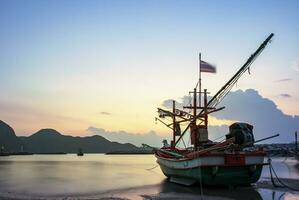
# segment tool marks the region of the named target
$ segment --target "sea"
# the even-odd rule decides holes
[[[271,200],[288,199],[288,200],[299,199],[299,193],[288,188],[276,188],[272,185],[268,166],[264,167],[261,178],[258,183],[251,186],[233,188],[219,187],[205,187],[201,188],[198,184],[188,187],[169,182],[160,169],[153,155],[121,155],[87,154],[80,156],[73,154],[67,154],[65,155],[37,155],[15,156],[0,157],[0,199],[99,199],[170,199],[254,199],[267,199]],[[299,188],[299,162],[293,158],[272,158],[273,166],[277,174],[283,181],[293,187]]]

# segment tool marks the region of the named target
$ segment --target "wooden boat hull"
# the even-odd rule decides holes
[[[202,157],[194,159],[188,160],[174,160],[160,157],[156,155],[158,163],[164,175],[170,178],[177,178],[190,179],[199,182],[201,181],[203,185],[228,185],[232,186],[241,185],[247,185],[255,183],[259,180],[262,171],[263,165],[264,156],[251,156],[245,157],[246,161],[245,165],[240,165],[236,164],[232,165],[225,163],[225,156],[220,156]]]

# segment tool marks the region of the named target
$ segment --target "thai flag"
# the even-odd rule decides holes
[[[216,67],[206,62],[201,60],[200,63],[201,61],[200,66],[200,72],[217,73],[216,72]]]

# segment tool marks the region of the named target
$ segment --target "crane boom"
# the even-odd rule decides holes
[[[222,99],[226,96],[233,86],[238,80],[246,70],[248,70],[250,66],[253,62],[264,49],[267,45],[271,39],[274,35],[274,33],[271,33],[267,38],[259,47],[248,59],[238,71],[234,75],[210,100],[207,104],[207,107],[214,107],[220,103]],[[201,110],[200,113],[195,116],[194,117],[187,126],[182,133],[178,139],[175,143],[176,144],[180,141],[188,129],[191,125],[193,123],[203,114],[204,110]]]
[[[232,87],[242,75],[242,74],[248,70],[250,66],[253,62],[263,50],[274,35],[272,32],[267,38],[260,46],[248,59],[243,65],[236,73],[212,98],[208,103],[208,106],[213,107],[214,107],[220,103],[220,102],[226,95],[231,89]]]

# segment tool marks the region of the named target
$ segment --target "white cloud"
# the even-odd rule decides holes
[[[158,146],[156,147],[162,146],[162,140],[164,139],[153,131],[149,131],[148,133],[142,134],[138,134],[130,133],[123,131],[119,131],[115,132],[111,131],[107,131],[104,129],[91,126],[86,130],[90,133],[102,136],[111,141],[113,141],[123,143],[131,143],[137,146],[141,146],[141,144],[145,143],[152,146]]]
[[[288,143],[293,141],[293,133],[297,130],[299,130],[299,116],[294,116],[288,115],[279,110],[274,102],[269,99],[262,97],[257,91],[252,89],[249,89],[245,91],[240,90],[233,92],[228,95],[221,104],[226,107],[226,109],[212,115],[220,119],[237,120],[250,123],[254,126],[254,133],[256,139],[266,137],[278,133],[280,134],[280,137],[267,142],[286,142]],[[289,97],[289,94],[283,94],[284,97]]]
[[[211,114],[219,120],[223,120],[240,121],[249,123],[254,126],[254,130],[255,138],[257,139],[269,136],[278,133],[280,134],[280,137],[267,142],[288,142],[288,143],[293,141],[293,133],[299,130],[299,116],[295,116],[287,115],[277,108],[277,106],[272,100],[262,97],[256,90],[252,89],[245,90],[247,91],[238,90],[234,92],[230,92],[226,97],[221,103],[219,107],[223,106],[227,107],[222,111]],[[209,130],[209,136],[213,139],[219,136],[224,135],[228,133],[228,126],[224,124],[217,126],[210,123]],[[292,97],[288,94],[281,94],[280,97],[287,98]],[[162,105],[170,107],[168,106],[169,100],[166,100]]]

